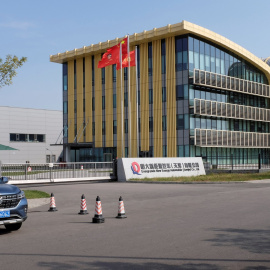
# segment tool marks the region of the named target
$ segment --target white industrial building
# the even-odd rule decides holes
[[[34,163],[39,163],[60,162],[62,159],[62,152],[63,148],[62,145],[56,143],[60,136],[63,128],[63,115],[62,111],[38,109],[20,108],[0,106],[0,161],[3,163],[23,163],[27,162]]]

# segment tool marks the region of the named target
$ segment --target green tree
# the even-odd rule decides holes
[[[17,75],[16,69],[22,66],[27,60],[27,58],[25,57],[23,57],[20,59],[16,56],[7,55],[6,58],[5,63],[0,57],[0,88],[4,87],[3,86],[12,84],[12,81],[13,77]]]

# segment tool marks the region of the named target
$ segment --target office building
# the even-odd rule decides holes
[[[61,111],[39,109],[21,108],[0,106],[0,127],[1,125],[0,134],[0,161],[3,163],[41,163],[58,162],[62,160],[62,156],[63,148],[58,139],[62,130],[63,116]]]
[[[238,158],[240,163],[259,155],[268,155],[270,142],[269,124],[270,120],[269,99],[269,90],[270,68],[268,64],[242,47],[220,35],[197,25],[184,21],[180,23],[137,33],[130,36],[130,50],[137,48],[137,67],[130,67],[130,117],[128,111],[129,76],[128,67],[117,71],[115,64],[101,69],[96,68],[104,52],[109,48],[119,43],[124,38],[118,38],[51,56],[49,61],[62,64],[63,68],[63,109],[64,143],[64,158],[69,161],[103,161],[118,157],[135,157],[139,156],[156,157],[188,157],[201,156],[213,165],[222,157],[222,162],[226,163],[232,155]],[[122,114],[121,105],[122,99],[124,103],[124,114]],[[137,90],[139,97],[137,118]],[[121,84],[123,91],[123,100],[121,96]]]

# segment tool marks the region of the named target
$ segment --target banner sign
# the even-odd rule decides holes
[[[201,175],[205,175],[205,171],[203,163],[201,157],[193,157],[189,158],[121,158],[117,160],[117,165],[118,181],[127,181],[131,179],[138,178],[148,178],[171,177],[192,176]]]

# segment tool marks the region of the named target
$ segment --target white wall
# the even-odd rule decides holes
[[[61,154],[63,147],[61,146],[50,146],[50,144],[55,144],[58,137],[62,131],[63,125],[62,117],[63,117],[62,111],[57,111],[37,109],[6,107],[0,107],[0,144],[12,147],[19,150],[6,150],[0,151],[0,160],[4,163],[25,163],[26,161],[30,161],[30,163],[46,163],[46,155],[55,155],[57,160]],[[10,142],[10,133],[25,134],[46,134],[46,139],[44,143],[40,142]]]

